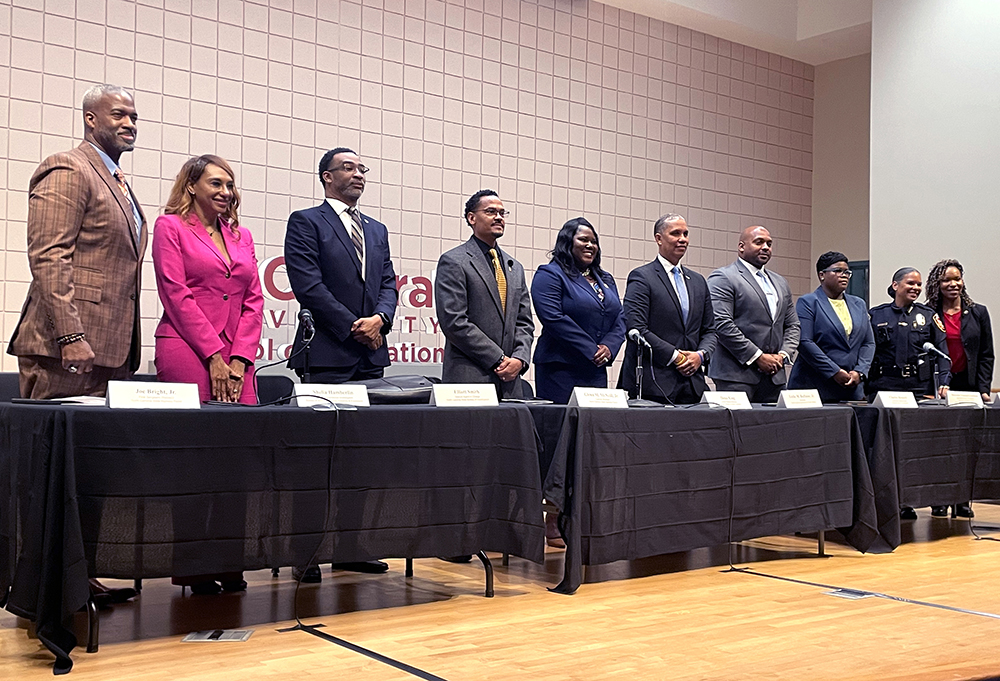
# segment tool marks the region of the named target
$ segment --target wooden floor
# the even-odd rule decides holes
[[[591,569],[586,582],[574,597],[549,593],[562,568],[562,551],[548,551],[544,566],[513,558],[509,568],[496,566],[496,598],[482,598],[482,568],[477,564],[455,565],[432,559],[416,561],[416,577],[404,579],[402,561],[390,561],[391,572],[377,577],[325,571],[323,585],[302,587],[298,607],[306,623],[325,623],[324,632],[451,681],[458,679],[796,679],[979,679],[1000,675],[1000,542],[974,540],[966,521],[930,520],[924,508],[918,521],[903,524],[905,544],[889,555],[865,555],[828,541],[829,558],[810,557],[816,543],[802,537],[774,537],[744,543],[735,550],[738,565],[751,567],[753,572],[729,572],[727,547]],[[102,646],[96,655],[77,650],[71,679],[219,680],[296,679],[407,680],[415,676],[301,631],[278,633],[293,618],[294,583],[287,570],[274,580],[268,571],[250,574],[247,594],[184,598],[167,580],[148,581],[139,600],[102,615]],[[6,611],[0,617],[0,680],[50,679],[52,658]],[[828,595],[825,587],[769,578],[765,574],[993,614],[989,617],[878,597],[849,601]],[[247,643],[181,643],[188,631],[241,626],[256,630]],[[976,503],[977,523],[1000,524],[1000,507]]]

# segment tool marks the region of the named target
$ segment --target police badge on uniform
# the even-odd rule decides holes
[[[915,317],[915,326],[922,326],[926,324],[926,319],[922,313],[918,313]]]

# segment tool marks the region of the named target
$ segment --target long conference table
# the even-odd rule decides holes
[[[756,537],[839,528],[852,546],[862,551],[890,551],[900,543],[899,504],[918,506],[1000,497],[1000,411],[933,408],[891,411],[874,407],[733,411],[697,407],[689,409],[607,410],[544,405],[451,409],[416,406],[373,407],[337,413],[291,408],[206,408],[196,412],[0,404],[0,598],[9,591],[6,609],[35,621],[40,638],[57,657],[55,671],[69,671],[75,639],[65,624],[88,601],[87,577],[149,578],[257,569],[318,562],[468,554],[483,550],[513,554],[539,563],[543,557],[542,496],[559,506],[568,548],[559,593],[574,593],[582,581],[582,567],[716,545]]]
[[[0,408],[0,599],[9,590],[6,609],[36,622],[38,637],[56,657],[56,673],[70,671],[76,638],[65,624],[89,601],[88,577],[155,578],[395,557],[418,558],[495,551],[542,562],[544,538],[536,441],[531,415],[523,405],[449,410],[423,406],[361,408],[355,411],[325,412],[293,408],[207,408],[196,411],[114,410],[96,407],[2,404]]]

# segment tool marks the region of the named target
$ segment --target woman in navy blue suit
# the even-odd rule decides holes
[[[607,366],[619,351],[625,336],[625,325],[622,305],[613,277],[600,267],[600,247],[596,230],[585,218],[579,217],[565,223],[559,232],[551,256],[551,262],[540,267],[534,275],[530,295],[543,329],[533,356],[537,396],[563,405],[567,402],[575,386],[607,388]]]
[[[798,358],[791,371],[788,382],[789,389],[817,389],[823,402],[834,402],[864,399],[863,384],[872,364],[875,348],[874,336],[866,303],[862,298],[845,294],[851,275],[846,255],[832,251],[820,255],[816,265],[820,286],[813,292],[800,297],[795,306],[802,326]]]

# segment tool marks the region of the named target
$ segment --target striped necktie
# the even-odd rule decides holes
[[[363,233],[363,229],[359,212],[356,207],[350,207],[347,209],[352,221],[351,239],[356,250],[359,261],[363,263],[364,250]]]
[[[497,281],[499,295],[503,312],[506,313],[506,306],[507,284],[505,274],[496,249],[492,247],[489,251],[493,265],[494,271]]]

